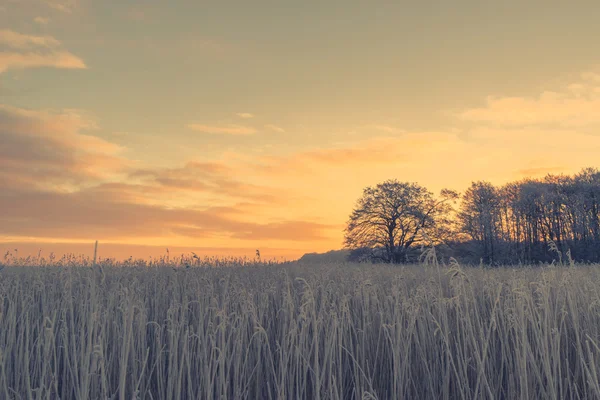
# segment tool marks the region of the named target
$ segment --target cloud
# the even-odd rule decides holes
[[[61,48],[61,42],[50,36],[41,36],[27,35],[8,30],[0,30],[0,45],[8,49],[0,52],[0,73],[4,72],[10,69],[19,69],[45,67],[50,67],[66,69],[85,69],[86,66],[83,60],[71,53]]]
[[[445,147],[449,143],[454,143],[457,139],[455,134],[443,132],[417,132],[395,137],[378,137],[339,145],[331,148],[307,150],[284,156],[263,156],[251,167],[260,173],[271,175],[311,175],[318,171],[329,171],[342,168],[346,170],[353,169],[361,169],[366,171],[370,168],[387,165],[400,165],[411,162],[428,152],[433,152]]]
[[[282,128],[276,125],[270,124],[268,124],[264,126],[266,128],[273,131],[280,133],[285,133],[286,131]]]
[[[328,236],[332,228],[326,224],[295,219],[291,216],[262,218],[262,213],[276,205],[290,207],[290,196],[275,189],[249,181],[241,167],[218,161],[191,161],[180,167],[166,168],[140,168],[121,156],[123,148],[106,140],[93,136],[89,132],[97,128],[96,122],[80,110],[32,110],[0,105],[0,188],[0,237],[64,240],[94,240],[131,241],[158,238],[175,241],[181,238],[191,243],[199,239],[211,241],[208,245],[228,243],[232,246],[257,241],[306,243]]]
[[[254,117],[255,116],[251,113],[243,112],[241,113],[237,113],[236,115],[241,118],[246,119],[250,119]]]
[[[542,126],[515,127],[491,126],[477,126],[467,131],[460,146],[452,146],[452,158],[443,168],[445,176],[462,177],[457,182],[464,182],[455,189],[465,188],[468,180],[486,180],[499,184],[529,176],[542,176],[548,173],[574,173],[585,167],[598,166],[597,155],[600,151],[600,136],[583,132],[575,128],[550,128]]]
[[[68,52],[58,52],[45,55],[28,53],[30,54],[25,54],[0,52],[0,73],[4,72],[10,69],[20,69],[44,67],[52,67],[62,69],[85,69],[86,67],[85,63],[78,57]]]
[[[128,202],[108,196],[99,196],[92,190],[83,190],[72,193],[59,193],[24,190],[13,190],[0,198],[0,236],[47,238],[77,240],[109,240],[113,241],[151,237],[171,238],[176,237],[187,237],[193,239],[219,239],[228,238],[240,241],[259,240],[302,242],[317,240],[326,236],[331,226],[324,224],[310,222],[287,220],[274,223],[247,222],[229,217],[210,208],[204,210],[176,208]]]
[[[187,126],[189,129],[205,133],[215,134],[236,135],[251,135],[257,132],[254,128],[233,124],[222,126],[217,126],[198,124],[188,124]]]
[[[44,0],[47,6],[53,9],[64,13],[71,14],[78,4],[78,0]]]
[[[581,75],[581,77],[584,81],[593,82],[600,84],[600,73],[596,72],[586,71],[588,72],[583,72]]]
[[[120,146],[82,132],[95,128],[95,122],[76,110],[64,110],[59,112],[26,110],[0,104],[0,180],[3,185],[14,187],[52,188],[64,190],[110,177],[123,171],[129,163],[118,154],[123,150]]]
[[[547,90],[535,97],[499,97],[489,96],[484,107],[473,108],[464,110],[457,114],[460,120],[469,122],[511,127],[538,125],[544,125],[564,127],[579,127],[600,124],[600,75],[593,72],[582,73],[579,82],[573,82],[555,90]]]
[[[49,18],[46,18],[44,17],[39,16],[34,18],[34,22],[35,22],[40,25],[47,25],[49,22],[50,21]]]
[[[585,167],[598,165],[596,153],[600,152],[600,137],[597,130],[600,126],[600,73],[592,70],[581,73],[577,78],[545,90],[536,95],[527,97],[519,96],[488,96],[484,106],[462,110],[454,115],[460,120],[469,123],[461,134],[464,143],[460,150],[455,150],[457,160],[473,175],[473,179],[482,178],[499,183],[528,176],[542,176],[548,173],[573,173]]]
[[[534,154],[539,153],[557,155],[562,151],[566,154],[578,152],[582,155],[590,151],[600,151],[600,136],[579,131],[574,128],[553,129],[542,127],[527,127],[521,128],[513,127],[509,128],[480,126],[469,131],[469,136],[472,142],[480,146],[485,146],[497,150],[509,150],[515,154]]]
[[[20,33],[4,29],[6,30],[0,30],[0,45],[3,45],[13,49],[26,50],[37,48],[41,48],[52,49],[60,46],[60,41],[50,36],[38,36],[22,34]]]
[[[264,185],[257,185],[243,180],[249,179],[244,174],[245,167],[241,166],[227,165],[221,162],[203,162],[194,161],[186,163],[183,167],[137,170],[130,174],[130,179],[138,179],[145,184],[164,188],[165,191],[176,192],[181,194],[204,195],[218,196],[222,201],[234,199],[241,199],[270,204],[286,203],[286,198],[277,190]]]

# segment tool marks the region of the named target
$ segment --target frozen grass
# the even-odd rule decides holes
[[[257,264],[227,268],[175,268],[156,265],[123,268],[102,262],[95,268],[56,266],[9,266],[0,272],[0,399],[51,399],[479,399],[600,399],[600,274],[596,266],[531,268],[465,269],[456,264],[449,267],[368,265],[300,265],[272,266]]]

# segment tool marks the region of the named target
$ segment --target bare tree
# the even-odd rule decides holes
[[[437,244],[451,231],[449,227],[450,221],[449,215],[452,210],[450,203],[458,198],[458,193],[447,189],[443,190],[438,198],[434,197],[427,189],[415,183],[400,182],[396,180],[389,180],[372,187],[365,188],[362,195],[351,214],[345,232],[345,246],[350,249],[364,253],[368,251],[371,259],[392,263],[399,263],[408,261],[408,252],[411,247],[415,247],[423,243],[429,244],[431,240]]]
[[[483,252],[483,259],[487,262],[494,263],[494,248],[499,235],[499,225],[501,221],[500,208],[500,197],[498,191],[491,183],[485,182],[473,182],[463,196],[461,210],[458,217],[462,231],[468,234],[473,240],[481,245]]]
[[[554,260],[557,252],[562,255],[567,254],[575,260],[597,262],[600,258],[600,170],[588,168],[573,176],[559,175],[549,175],[540,179],[529,178],[520,181],[507,183],[503,187],[497,188],[486,182],[474,182],[463,196],[460,212],[458,213],[459,231],[467,235],[469,240],[455,243],[454,249],[474,261],[482,259],[489,263],[548,262]]]

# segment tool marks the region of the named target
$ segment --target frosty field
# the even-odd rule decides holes
[[[556,266],[483,269],[454,266],[398,266],[363,264],[309,265],[305,264],[273,265],[250,264],[243,266],[230,265],[219,268],[152,266],[9,266],[0,272],[0,397],[7,399],[491,399],[600,399],[600,273],[597,266]]]

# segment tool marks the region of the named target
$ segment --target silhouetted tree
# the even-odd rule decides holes
[[[498,237],[498,225],[500,221],[500,201],[497,189],[491,184],[487,182],[473,182],[471,186],[462,196],[462,203],[458,218],[461,230],[480,246],[483,259],[490,264],[494,262],[494,250]]]
[[[345,232],[345,246],[364,259],[366,255],[371,259],[392,263],[399,263],[409,261],[409,250],[421,244],[438,243],[451,233],[450,225],[452,220],[449,216],[452,210],[451,201],[458,199],[458,193],[448,190],[443,190],[438,198],[434,197],[427,189],[415,183],[400,182],[396,180],[389,180],[375,186],[366,188],[351,214]]]
[[[529,179],[508,183],[499,189],[486,182],[474,182],[464,195],[458,217],[460,232],[467,234],[468,242],[454,242],[455,254],[468,255],[471,262],[477,262],[481,258],[487,262],[522,263],[548,262],[564,256],[568,253],[573,259],[581,261],[600,261],[600,171],[588,168],[573,176],[557,175],[548,175],[542,179]]]

